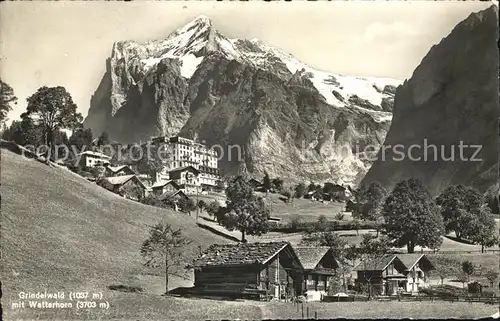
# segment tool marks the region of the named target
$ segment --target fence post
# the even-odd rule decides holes
[[[297,314],[299,311],[299,303],[297,300],[296,304]]]
[[[317,311],[315,311],[315,314],[314,318],[317,319]]]
[[[301,305],[302,319],[304,319],[304,308],[303,304],[304,306],[303,301]]]
[[[306,310],[307,319],[309,319],[309,305],[308,307],[307,305]]]

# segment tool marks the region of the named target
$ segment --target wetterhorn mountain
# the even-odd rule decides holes
[[[434,195],[450,185],[457,184],[471,185],[483,191],[492,188],[498,180],[499,122],[499,58],[497,45],[498,33],[498,6],[493,6],[488,9],[472,14],[456,26],[450,34],[428,52],[409,80],[397,88],[394,107],[394,115],[390,129],[384,144],[387,148],[384,161],[381,154],[368,173],[364,182],[378,180],[389,188],[404,178],[417,177],[424,181]],[[412,145],[423,148],[414,147],[411,152],[413,160],[407,157],[400,161],[401,156],[394,153],[392,147],[397,145],[404,146],[399,150],[408,152]],[[460,144],[470,146],[462,148],[462,157],[460,153]],[[427,144],[427,160],[425,156],[425,144]],[[475,155],[478,148],[474,146],[480,146],[480,151]],[[445,151],[442,157],[442,147]]]
[[[257,40],[228,39],[218,32],[208,18],[200,16],[164,39],[141,43],[127,41],[115,43],[103,78],[91,100],[91,107],[84,126],[92,128],[95,136],[106,130],[112,139],[125,143],[144,141],[153,136],[177,134],[202,141],[209,145],[220,144],[225,150],[219,165],[228,174],[244,168],[256,176],[261,176],[264,170],[275,176],[298,180],[321,182],[327,180],[342,183],[358,182],[372,163],[363,159],[357,149],[373,144],[368,153],[376,153],[389,128],[395,88],[400,82],[392,79],[362,78],[322,72],[309,67],[289,54],[268,46]],[[237,148],[232,148],[231,160],[227,152],[230,145],[240,145],[242,160],[238,161]]]

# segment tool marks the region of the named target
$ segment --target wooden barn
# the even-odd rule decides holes
[[[303,267],[289,242],[271,242],[269,243],[246,243],[223,245],[211,245],[194,263],[195,288],[200,292],[216,296],[249,297],[284,299],[290,299],[301,291]]]

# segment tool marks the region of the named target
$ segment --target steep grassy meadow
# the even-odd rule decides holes
[[[19,291],[103,291],[105,295],[117,295],[106,286],[113,285],[142,286],[146,293],[157,295],[164,291],[164,282],[160,271],[144,269],[139,251],[141,244],[148,235],[149,226],[163,220],[182,230],[193,242],[188,250],[191,255],[197,253],[199,244],[204,248],[214,243],[226,243],[226,240],[199,228],[195,225],[194,218],[178,213],[148,206],[124,199],[101,188],[64,169],[50,167],[32,159],[26,159],[2,148],[1,152],[2,178],[2,283],[4,311],[9,316],[9,300],[14,301]],[[171,287],[188,285],[192,282],[177,278],[170,278]],[[17,310],[18,316],[22,316],[22,310]]]

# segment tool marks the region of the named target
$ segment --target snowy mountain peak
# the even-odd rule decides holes
[[[287,81],[292,77],[308,78],[325,99],[326,103],[336,107],[343,107],[350,106],[369,113],[379,121],[390,120],[395,87],[401,84],[399,80],[370,77],[356,77],[320,71],[296,59],[293,55],[268,45],[256,38],[249,40],[243,39],[228,39],[216,30],[210,18],[204,15],[200,15],[185,25],[171,33],[166,39],[151,41],[142,45],[135,42],[118,43],[113,49],[116,59],[125,56],[137,57],[141,63],[144,76],[163,59],[167,58],[181,60],[181,75],[189,80],[205,57],[211,53],[216,52],[230,60],[235,60],[247,65],[251,65],[256,68],[272,72],[282,79]],[[127,50],[127,54],[122,53]]]

